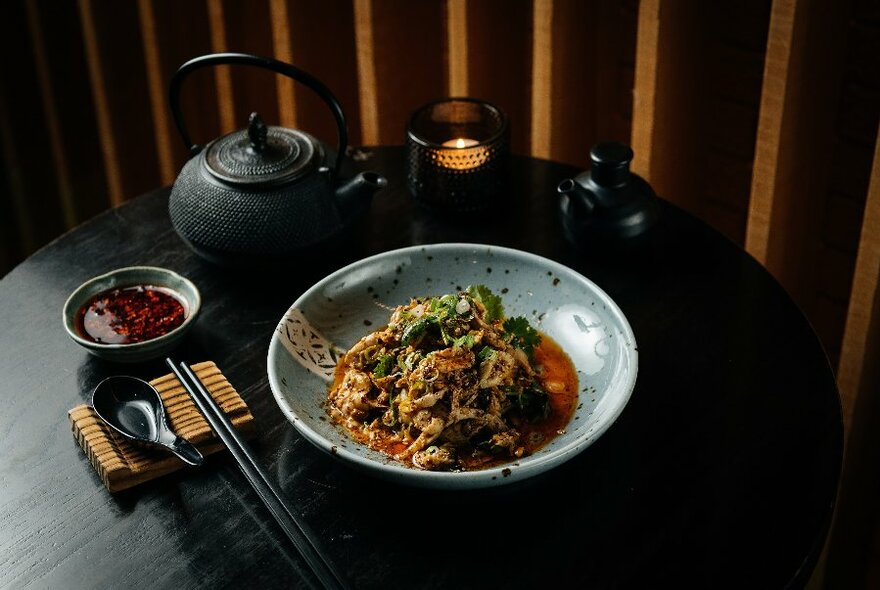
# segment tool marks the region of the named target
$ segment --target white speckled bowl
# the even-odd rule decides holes
[[[193,283],[184,277],[170,270],[158,267],[142,266],[120,268],[90,279],[78,287],[69,297],[65,303],[62,315],[64,327],[71,339],[88,350],[92,354],[110,361],[127,363],[140,362],[161,357],[174,348],[194,323],[201,306],[201,299],[199,291]],[[76,328],[77,312],[93,296],[106,290],[142,284],[168,288],[178,294],[184,303],[186,316],[184,322],[173,330],[159,337],[141,342],[129,344],[104,344],[95,342],[80,336]]]
[[[306,439],[339,459],[381,477],[410,485],[447,489],[470,489],[504,484],[534,476],[564,462],[585,449],[611,425],[624,408],[635,385],[637,370],[637,350],[633,332],[619,307],[591,281],[563,265],[529,253],[501,247],[469,244],[436,244],[391,251],[356,262],[326,277],[303,294],[282,318],[271,340],[268,357],[269,384],[281,409]],[[413,297],[455,292],[472,284],[484,284],[502,296],[507,316],[525,315],[534,326],[554,339],[569,354],[578,372],[580,403],[566,431],[531,456],[485,470],[465,472],[427,472],[406,465],[353,441],[342,428],[330,423],[324,405],[339,349],[345,350],[366,334],[384,325],[391,313],[378,305],[394,306],[408,302]]]

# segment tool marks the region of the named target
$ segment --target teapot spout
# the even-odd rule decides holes
[[[374,172],[361,172],[353,178],[338,187],[335,192],[338,205],[343,211],[359,208],[368,204],[374,193],[387,185],[387,179],[384,177]]]
[[[590,214],[596,206],[595,198],[592,192],[573,179],[565,179],[559,183],[557,190],[561,197],[560,206],[566,215],[577,218],[583,218]]]

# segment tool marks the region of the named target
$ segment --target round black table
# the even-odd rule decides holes
[[[59,315],[66,296],[82,281],[116,267],[140,264],[168,267],[190,277],[202,291],[204,306],[197,324],[175,356],[188,361],[214,360],[250,405],[260,430],[254,448],[300,514],[322,538],[326,550],[355,588],[593,587],[598,588],[712,587],[759,588],[800,587],[808,578],[828,531],[842,459],[842,422],[836,383],[823,350],[805,318],[768,272],[735,245],[676,207],[662,203],[661,220],[642,243],[625,248],[601,246],[576,254],[562,238],[556,211],[555,184],[578,171],[562,164],[514,156],[510,168],[510,193],[489,221],[437,217],[413,205],[405,189],[402,148],[363,149],[356,167],[382,172],[391,180],[342,250],[321,257],[241,271],[221,270],[195,257],[171,229],[167,214],[167,188],[139,197],[80,226],[29,258],[0,282],[0,586],[78,588],[308,587],[311,583],[298,556],[226,452],[213,456],[203,468],[185,470],[115,495],[106,492],[70,432],[66,410],[86,400],[96,384],[107,375],[126,373],[154,377],[167,372],[159,361],[133,366],[115,365],[90,356],[64,335]],[[497,489],[453,493],[411,489],[372,479],[311,447],[282,416],[267,386],[266,356],[271,334],[285,310],[313,282],[351,260],[398,247],[444,241],[492,243],[530,251],[559,261],[588,276],[616,300],[632,324],[641,353],[637,386],[627,407],[611,429],[581,455],[545,475]]]

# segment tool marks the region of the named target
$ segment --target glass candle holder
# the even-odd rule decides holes
[[[477,212],[486,210],[503,192],[509,148],[509,134],[507,117],[500,109],[488,103],[470,98],[449,98],[423,105],[411,115],[407,128],[407,181],[409,190],[415,199],[433,209],[455,212]]]

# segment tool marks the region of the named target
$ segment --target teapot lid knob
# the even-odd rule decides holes
[[[324,159],[324,151],[320,143],[311,136],[298,130],[266,125],[256,112],[249,116],[247,129],[233,132],[211,142],[202,153],[202,162],[211,176],[225,183],[261,190],[283,186],[314,172]]]
[[[630,174],[629,165],[633,158],[634,154],[631,148],[623,143],[613,142],[603,142],[592,147],[590,154],[592,164],[591,171],[591,179],[599,186],[610,188],[623,185],[629,180]]]
[[[256,153],[263,153],[267,143],[268,128],[263,121],[257,112],[252,112],[249,117],[248,127],[247,131],[251,147]]]

